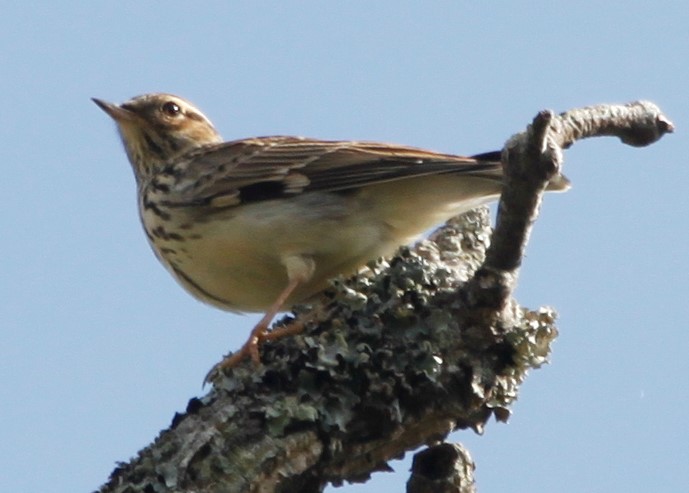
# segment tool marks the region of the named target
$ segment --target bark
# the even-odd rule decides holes
[[[460,445],[444,443],[429,448],[415,455],[412,467],[412,474],[407,484],[407,493],[475,493],[476,489],[473,476],[474,464],[467,450]]]
[[[441,443],[452,430],[470,428],[480,433],[491,415],[503,422],[511,415],[509,409],[526,374],[546,362],[556,333],[554,311],[548,307],[533,311],[522,308],[512,298],[521,259],[546,186],[560,173],[563,150],[584,137],[616,136],[631,146],[649,145],[674,128],[653,103],[639,102],[626,105],[601,105],[558,114],[540,112],[525,132],[510,138],[503,149],[505,181],[495,231],[491,232],[487,209],[478,209],[451,221],[428,239],[411,248],[402,248],[395,259],[371,263],[369,274],[336,282],[312,307],[298,307],[294,316],[310,321],[304,334],[263,345],[263,367],[244,365],[217,379],[206,397],[191,400],[184,414],[176,415],[171,425],[130,462],[120,464],[99,492],[201,492],[320,492],[329,484],[366,480],[374,471],[389,470],[387,462],[425,443],[432,447],[416,456],[407,492],[474,492],[472,458],[460,447]]]

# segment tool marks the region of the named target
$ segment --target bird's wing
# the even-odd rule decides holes
[[[274,199],[309,191],[338,191],[417,176],[448,173],[467,173],[498,181],[502,178],[498,152],[483,154],[475,158],[437,153],[416,148],[371,142],[341,141],[326,141],[294,137],[261,137],[223,143],[198,150],[171,166],[169,171],[174,177],[173,194],[168,196],[177,204],[204,204],[227,207],[250,201]]]

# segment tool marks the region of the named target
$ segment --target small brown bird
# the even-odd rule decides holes
[[[277,313],[322,291],[333,276],[354,273],[372,259],[391,254],[399,246],[412,242],[430,228],[458,214],[497,198],[501,192],[502,174],[498,152],[466,157],[376,142],[330,141],[281,136],[261,137],[225,142],[205,115],[185,99],[169,94],[149,94],[133,98],[120,106],[97,99],[92,100],[116,122],[138,186],[139,209],[143,227],[157,257],[185,289],[200,300],[223,309],[238,312],[256,311],[265,313],[240,351],[220,363],[215,369],[232,367],[248,355],[259,362],[259,343],[296,330],[268,332],[268,326]],[[569,184],[563,176],[551,182],[550,190],[565,190]]]

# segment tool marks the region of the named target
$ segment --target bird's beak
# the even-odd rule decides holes
[[[118,123],[130,122],[136,119],[136,114],[115,104],[104,101],[96,98],[92,98],[93,102],[96,104],[106,113]]]

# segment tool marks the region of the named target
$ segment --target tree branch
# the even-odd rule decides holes
[[[649,145],[657,141],[665,134],[673,132],[673,125],[654,103],[642,101],[621,105],[601,105],[572,110],[556,116],[551,111],[543,111],[538,114],[526,131],[510,138],[503,149],[503,164],[505,171],[505,184],[499,205],[496,226],[486,260],[465,290],[467,304],[472,308],[484,308],[493,312],[496,317],[509,316],[504,311],[516,284],[517,274],[532,227],[537,217],[543,193],[551,180],[560,178],[564,149],[569,148],[576,140],[601,136],[618,136],[624,143],[638,147]]]
[[[635,103],[624,106],[599,106],[556,115],[541,112],[525,133],[510,138],[503,152],[506,181],[493,240],[485,207],[456,218],[413,249],[403,248],[393,260],[372,262],[369,275],[336,282],[311,309],[300,307],[295,313],[311,323],[304,334],[263,346],[265,365],[258,369],[248,365],[235,368],[232,375],[219,377],[208,395],[190,401],[185,414],[176,415],[170,427],[131,461],[120,464],[99,492],[198,492],[321,492],[327,484],[366,480],[373,471],[388,470],[387,462],[422,444],[439,444],[453,429],[470,428],[480,433],[491,415],[504,422],[527,371],[546,362],[556,332],[554,311],[545,307],[534,312],[519,307],[511,297],[523,252],[545,188],[559,173],[563,149],[580,138],[614,134],[630,145],[648,145],[673,129],[669,121],[651,103]],[[471,460],[458,449],[436,448],[430,453],[447,464],[445,479],[432,475],[419,455],[408,489],[409,493],[428,492],[427,481],[443,481],[447,488],[434,491],[472,492]]]

